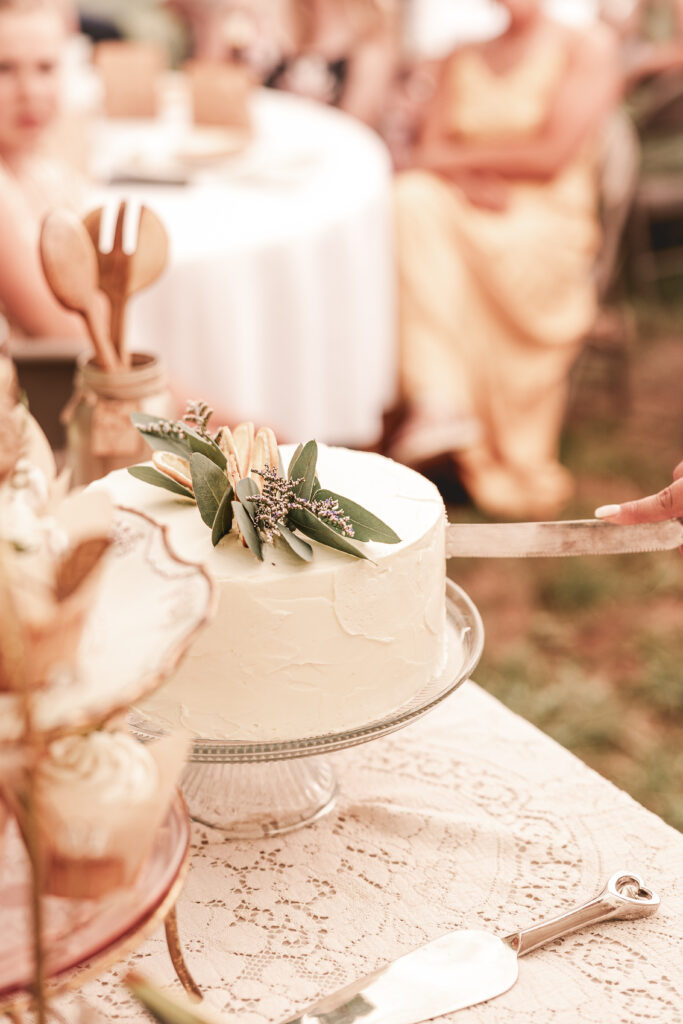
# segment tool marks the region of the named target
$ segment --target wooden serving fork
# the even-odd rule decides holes
[[[124,321],[126,305],[131,295],[153,283],[165,269],[168,253],[168,240],[166,230],[157,216],[146,205],[141,207],[135,246],[131,252],[124,251],[123,240],[127,205],[124,200],[118,207],[112,250],[104,251],[101,242],[101,233],[104,208],[100,207],[87,214],[83,222],[97,250],[100,289],[108,296],[111,306],[111,337],[124,368],[130,366],[130,354],[125,346]]]

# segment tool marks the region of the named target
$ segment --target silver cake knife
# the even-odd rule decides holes
[[[596,519],[546,522],[475,524],[446,524],[446,557],[531,557],[608,554],[670,550],[683,545],[683,519],[671,519],[660,522],[632,525],[615,524]]]
[[[451,932],[411,952],[322,1000],[285,1024],[396,1024],[415,1024],[491,999],[507,991],[518,978],[518,958],[542,945],[584,927],[615,918],[634,918],[654,914],[660,902],[658,895],[645,888],[639,875],[620,871],[610,879],[603,891],[583,905],[557,917],[501,938],[483,930],[464,929]]]

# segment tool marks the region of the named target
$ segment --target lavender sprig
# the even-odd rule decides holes
[[[182,422],[161,419],[156,422],[151,422],[144,425],[143,433],[171,440],[183,441],[188,436],[183,429]]]
[[[185,413],[183,415],[183,421],[197,431],[200,435],[209,436],[208,423],[212,416],[214,411],[205,401],[187,401]]]
[[[321,500],[303,498],[296,492],[301,479],[290,479],[281,476],[275,468],[268,467],[256,471],[263,480],[263,489],[261,495],[254,495],[248,498],[254,509],[254,523],[262,539],[267,542],[272,542],[277,534],[280,525],[286,526],[290,513],[299,510],[307,510],[318,519],[328,524],[343,535],[352,538],[355,533],[350,520],[340,508],[337,500],[329,497]]]

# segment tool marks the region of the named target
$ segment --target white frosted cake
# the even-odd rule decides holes
[[[378,455],[320,446],[317,472],[322,485],[364,506],[390,526],[400,537],[399,544],[367,543],[361,546],[369,560],[361,560],[312,541],[312,561],[302,563],[282,543],[264,544],[261,562],[230,533],[215,546],[194,502],[148,485],[123,471],[112,473],[102,482],[117,504],[142,511],[168,527],[170,544],[181,558],[205,564],[219,589],[216,616],[200,636],[174,675],[140,709],[155,721],[174,728],[183,727],[200,738],[266,742],[301,738],[362,726],[402,705],[443,668],[445,657],[445,510],[437,488],[422,475]],[[280,450],[286,465],[293,449],[283,445]]]

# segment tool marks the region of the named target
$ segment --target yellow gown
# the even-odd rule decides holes
[[[592,273],[598,243],[596,177],[592,159],[586,150],[550,182],[512,182],[506,207],[501,213],[473,206],[457,186],[430,172],[410,171],[397,176],[395,191],[398,254],[402,384],[405,397],[415,408],[429,410],[436,420],[455,414],[476,417],[481,427],[481,442],[455,454],[462,478],[476,504],[490,514],[515,518],[553,516],[567,500],[572,490],[570,475],[558,462],[559,438],[564,415],[569,371],[597,309]],[[465,51],[451,59],[445,79],[450,131],[461,140],[500,142],[536,134],[544,123],[565,67],[561,47],[543,45],[530,52],[524,62],[501,74],[492,71],[477,50]]]

